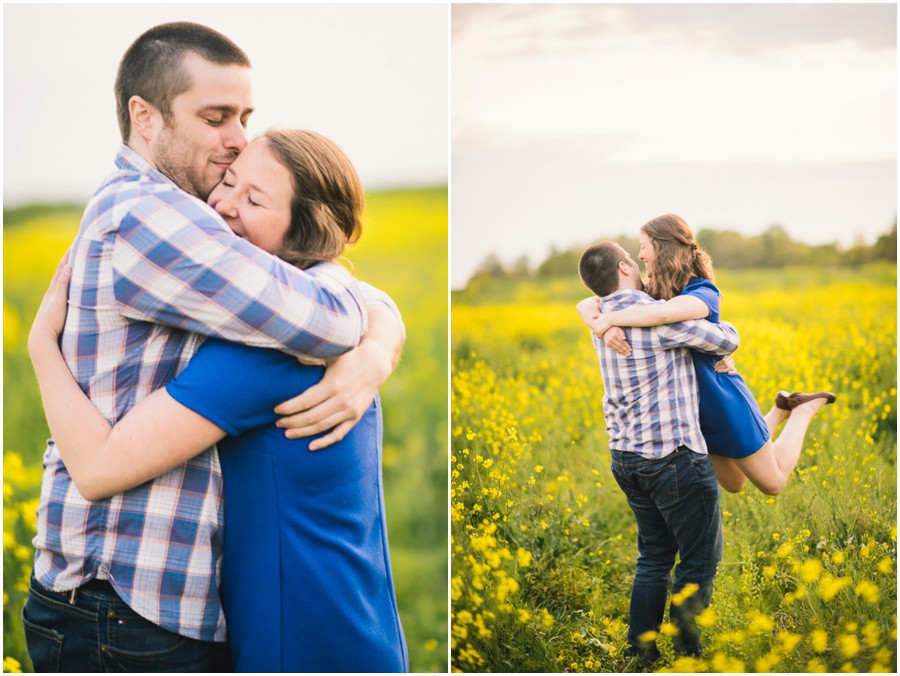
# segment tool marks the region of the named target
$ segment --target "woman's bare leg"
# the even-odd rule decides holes
[[[769,434],[770,438],[774,438],[777,429],[780,424],[789,418],[791,411],[785,410],[774,406],[765,414],[764,418]]]
[[[736,493],[743,489],[747,482],[747,477],[733,459],[720,456],[711,453],[709,457],[711,461],[719,483],[724,490],[732,493]]]
[[[781,433],[775,441],[768,441],[760,450],[748,457],[733,460],[742,472],[765,494],[776,495],[783,491],[791,474],[798,462],[809,424],[814,416],[827,402],[823,399],[814,399],[793,409]]]

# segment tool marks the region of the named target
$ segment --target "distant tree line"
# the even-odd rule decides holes
[[[813,265],[825,267],[849,266],[853,267],[876,261],[897,262],[897,225],[896,220],[891,230],[878,238],[874,244],[868,245],[861,241],[846,249],[836,244],[808,245],[791,239],[783,227],[776,224],[760,235],[748,236],[729,230],[700,229],[697,234],[697,242],[711,256],[716,267],[726,269],[759,268],[777,268],[796,265]],[[549,256],[542,262],[533,267],[526,256],[506,265],[494,254],[488,255],[477,268],[473,278],[517,278],[570,276],[575,273],[584,246],[574,246],[564,250],[551,249]],[[622,236],[614,239],[636,258],[639,248],[638,238]]]

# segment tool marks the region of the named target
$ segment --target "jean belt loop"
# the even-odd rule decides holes
[[[78,587],[76,587],[71,590],[70,600],[69,598],[69,604],[74,606],[75,604],[76,592],[77,594]]]

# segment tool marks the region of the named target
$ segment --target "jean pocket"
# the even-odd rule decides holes
[[[36,673],[56,673],[60,671],[60,659],[64,638],[63,634],[52,628],[43,625],[29,618],[29,601],[22,610],[22,617],[28,653]],[[31,607],[33,612],[33,601]]]
[[[690,450],[691,468],[697,480],[704,481],[717,485],[718,481],[716,477],[714,468],[707,454],[700,454]]]
[[[174,671],[201,672],[220,671],[219,666],[222,662],[222,651],[227,652],[225,644],[195,640],[164,629],[129,610],[123,611],[120,606],[107,614],[107,640],[102,643],[101,649],[105,656],[104,662],[110,671],[136,672],[161,671]]]
[[[650,466],[634,470],[633,474],[637,482],[643,491],[650,496],[656,505],[663,507],[671,505],[678,502],[679,497],[676,465],[671,463],[663,466]]]

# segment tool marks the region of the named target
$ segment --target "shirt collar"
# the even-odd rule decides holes
[[[179,188],[175,183],[156,168],[145,158],[126,144],[122,142],[116,155],[115,164],[120,170],[133,171],[144,175],[148,177],[153,181],[159,183],[167,183]]]
[[[643,291],[635,289],[619,289],[601,299],[601,304],[607,307],[611,306],[614,307],[629,306],[639,302],[653,301],[654,300],[650,295]]]

